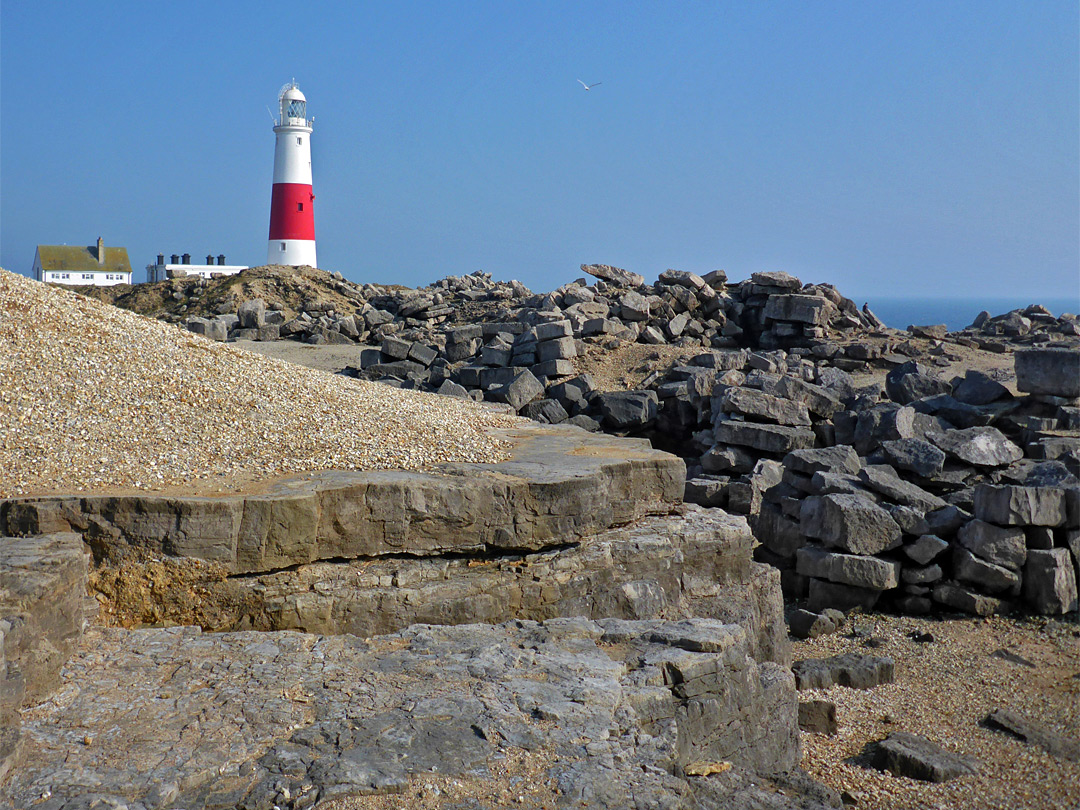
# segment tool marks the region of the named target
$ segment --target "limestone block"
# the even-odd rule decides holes
[[[1066,520],[1066,490],[1062,487],[1031,487],[1011,485],[995,485],[981,484],[975,488],[974,503],[975,514],[978,519],[1004,526],[1025,526],[1029,525],[1056,526],[1064,524]]]
[[[1029,550],[1024,572],[1023,594],[1026,601],[1039,613],[1057,615],[1073,612],[1077,610],[1077,581],[1075,568],[1067,548],[1056,548],[1048,550]]]

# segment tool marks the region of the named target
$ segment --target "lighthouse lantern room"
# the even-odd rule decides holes
[[[310,135],[313,129],[313,120],[307,118],[305,97],[294,81],[284,85],[279,94],[279,119],[275,120],[274,130],[276,137],[273,182],[267,263],[279,265],[304,265],[317,266],[314,227]]]

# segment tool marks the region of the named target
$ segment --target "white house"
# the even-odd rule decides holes
[[[171,255],[171,262],[166,264],[164,254],[158,254],[156,263],[146,265],[147,282],[155,282],[177,277],[192,277],[196,276],[208,279],[218,276],[235,275],[249,266],[225,265],[225,257],[222,253],[215,258],[211,255],[206,256],[206,264],[190,264],[190,253],[180,256],[175,254]]]
[[[102,238],[98,237],[97,246],[39,245],[36,250],[31,276],[38,281],[68,285],[109,286],[120,284],[130,284],[132,272],[126,247],[105,247]]]

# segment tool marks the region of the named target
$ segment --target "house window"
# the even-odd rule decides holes
[[[286,249],[286,243],[281,241],[280,245],[280,249],[283,253]]]
[[[92,273],[83,273],[82,276],[83,280],[92,280],[94,276],[93,275]]]
[[[61,276],[62,279],[68,279],[70,278],[70,274],[66,273],[63,273]]]
[[[302,212],[304,210],[302,202],[298,202],[297,205],[297,210],[298,212]]]

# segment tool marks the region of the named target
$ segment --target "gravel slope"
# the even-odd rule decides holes
[[[0,497],[61,492],[152,490],[206,492],[234,490],[252,481],[320,469],[421,469],[444,461],[485,462],[503,459],[507,446],[490,431],[517,422],[485,411],[472,403],[334,376],[240,350],[0,269]]]

